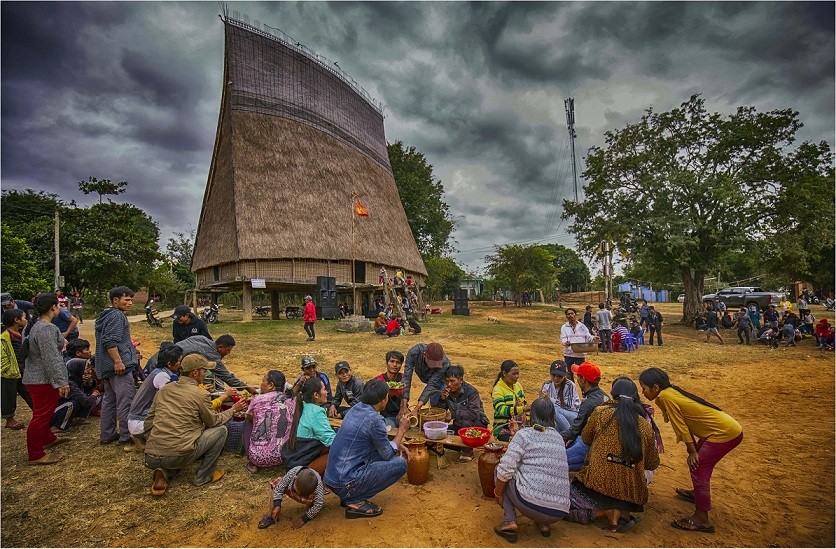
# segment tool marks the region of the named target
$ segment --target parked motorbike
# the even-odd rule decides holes
[[[218,321],[219,309],[217,303],[212,303],[209,307],[205,307],[201,313],[201,317],[205,322],[210,323],[217,323]]]
[[[253,310],[255,313],[263,317],[269,315],[271,311],[271,306],[256,306]]]
[[[158,310],[157,310],[152,307],[154,301],[149,301],[144,307],[146,316],[146,320],[151,327],[162,327],[163,323]]]

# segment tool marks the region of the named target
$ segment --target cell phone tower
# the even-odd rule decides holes
[[[575,139],[577,135],[574,128],[575,121],[574,110],[574,99],[570,97],[564,101],[567,121],[567,125],[571,144],[571,159],[573,179],[574,198],[575,202],[578,202],[578,189],[575,147]]]

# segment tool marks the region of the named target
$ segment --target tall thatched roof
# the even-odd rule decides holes
[[[378,109],[335,72],[288,44],[227,18],[223,95],[212,163],[203,202],[192,262],[192,271],[247,260],[304,259],[352,260],[352,228],[354,230],[354,257],[360,261],[400,267],[404,270],[427,275],[399,198],[386,151],[383,118]],[[353,210],[355,196],[368,209],[369,217],[356,217]]]

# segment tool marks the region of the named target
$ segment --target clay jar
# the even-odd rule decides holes
[[[404,441],[403,444],[407,447],[409,454],[407,473],[408,483],[415,485],[424,485],[428,479],[430,461],[430,457],[424,441]]]
[[[506,446],[493,443],[489,443],[483,447],[484,451],[480,456],[478,460],[478,471],[481,487],[484,495],[490,498],[494,498],[495,483],[494,474],[496,467],[507,447]]]

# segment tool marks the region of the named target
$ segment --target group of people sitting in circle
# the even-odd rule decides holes
[[[199,462],[190,482],[198,487],[219,481],[225,473],[216,467],[220,454],[237,432],[249,472],[282,465],[287,472],[272,483],[269,505],[258,527],[267,528],[279,519],[285,494],[307,508],[290,526],[298,528],[314,518],[323,507],[326,494],[335,493],[348,519],[377,517],[383,510],[370,500],[405,475],[409,453],[402,443],[411,419],[427,404],[444,410],[453,428],[490,425],[477,389],[465,381],[465,368],[451,363],[439,342],[415,344],[405,355],[392,349],[385,356],[385,371],[363,384],[344,359],[335,363],[336,389],[311,355],[302,356],[301,373],[290,384],[281,370],[267,370],[258,387],[249,386],[226,369],[223,360],[236,344],[231,335],[211,339],[199,333],[176,342],[165,342],[150,360],[138,389],[123,360],[137,365],[136,350],[124,329],[118,344],[101,331],[114,310],[128,310],[133,293],[122,287],[111,290],[113,306],[97,318],[96,374],[105,375],[103,396],[89,370],[90,344],[82,340],[67,350],[74,356],[65,364],[61,351],[64,342],[58,329],[49,322],[37,322],[31,330],[23,380],[33,397],[33,416],[27,435],[30,463],[47,465],[58,460],[44,450],[68,441],[49,430],[58,399],[68,399],[81,417],[89,413],[102,396],[101,444],[119,441],[128,450],[143,449],[145,466],[152,471],[151,495],[162,496],[183,468]],[[504,518],[493,530],[508,541],[517,541],[517,512],[533,520],[542,535],[550,536],[550,525],[563,519],[585,524],[604,517],[608,531],[624,532],[639,521],[662,446],[652,407],[641,402],[637,383],[625,377],[614,378],[608,395],[601,387],[602,371],[589,361],[569,365],[560,359],[552,362],[536,399],[530,404],[519,381],[520,367],[513,359],[502,362],[492,388],[493,436],[508,445],[495,471],[496,499]],[[742,429],[734,419],[714,405],[672,384],[664,370],[649,368],[638,377],[643,396],[656,404],[687,449],[694,490],[677,489],[678,495],[695,503],[694,514],[672,522],[673,527],[689,531],[714,532],[709,518],[711,473],[719,460],[742,442]],[[41,294],[34,304],[39,320],[48,321],[59,312],[58,302],[51,294]],[[115,348],[112,366],[126,382],[117,386],[100,364]],[[132,386],[125,426],[115,413],[116,403],[126,392]],[[409,406],[414,376],[426,384],[413,407]],[[18,356],[3,340],[3,368]],[[4,324],[20,329],[18,315],[3,315]],[[123,315],[113,318],[114,326],[128,327]],[[328,418],[342,420],[336,432]],[[472,460],[472,452],[462,452],[462,461]]]
[[[753,340],[766,345],[776,348],[781,344],[792,346],[806,337],[815,337],[820,349],[833,348],[832,328],[825,317],[817,323],[806,301],[802,298],[797,301],[798,314],[793,310],[791,301],[783,300],[777,304],[771,304],[762,310],[752,303],[748,308],[743,306],[733,313],[722,301],[704,303],[704,312],[695,320],[695,327],[699,330],[704,330],[706,343],[713,335],[721,344],[725,342],[720,329],[736,329],[738,344],[750,345]]]

